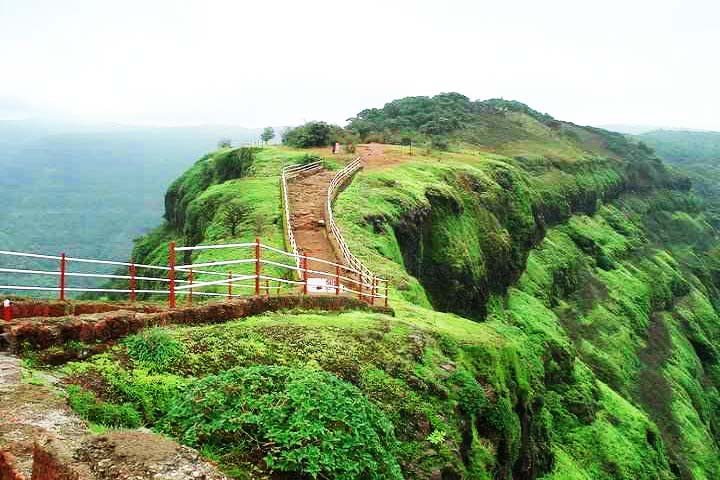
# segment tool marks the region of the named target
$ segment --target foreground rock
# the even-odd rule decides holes
[[[89,480],[112,479],[185,479],[214,480],[227,478],[213,466],[202,460],[196,451],[153,433],[144,431],[117,431],[100,435],[91,435],[85,422],[69,409],[64,398],[51,386],[26,383],[21,383],[22,373],[20,360],[0,352],[0,480]]]

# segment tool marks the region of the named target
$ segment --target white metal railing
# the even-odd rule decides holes
[[[44,255],[24,252],[0,251],[0,256],[6,258],[32,258],[38,260],[58,262],[58,270],[0,267],[0,273],[19,275],[60,277],[57,286],[37,285],[0,285],[0,291],[45,291],[58,292],[60,299],[64,301],[66,292],[87,292],[129,294],[132,302],[138,294],[167,295],[170,308],[176,307],[176,295],[183,294],[192,302],[192,295],[234,298],[245,296],[233,292],[233,288],[250,288],[257,297],[263,292],[268,296],[273,290],[279,293],[282,288],[300,288],[302,294],[318,293],[333,293],[337,295],[355,295],[371,304],[378,300],[388,303],[388,285],[381,286],[379,279],[368,276],[362,271],[348,266],[309,256],[295,254],[261,243],[260,238],[251,243],[216,245],[201,245],[189,247],[177,247],[171,242],[168,247],[168,265],[154,265],[71,257],[64,255]],[[191,264],[176,264],[176,252],[208,250],[212,249],[252,249],[255,253],[241,258]],[[84,277],[128,281],[127,288],[89,288],[68,286],[67,280],[76,277]],[[73,263],[81,263],[129,267],[128,275],[114,274],[70,272],[67,266]],[[254,273],[233,276],[232,272],[205,270],[206,268],[227,267],[239,264],[254,264]],[[324,289],[320,292],[309,291],[310,275],[327,280]],[[262,272],[265,266],[294,273],[300,277],[300,281],[276,274]],[[335,272],[331,273],[308,268],[309,260],[333,267]],[[162,282],[166,288],[158,289],[138,287],[137,281]],[[227,293],[212,291],[197,291],[204,288],[226,286]],[[196,274],[208,276],[222,276],[225,278],[197,281]],[[292,259],[289,263],[276,261],[276,257]],[[147,272],[162,272],[160,276],[152,276]],[[138,275],[137,269],[144,269],[145,275]],[[182,274],[186,279],[176,278]]]
[[[350,250],[335,220],[332,209],[332,205],[339,192],[358,170],[362,169],[362,162],[361,157],[357,157],[356,159],[349,163],[335,175],[328,187],[326,203],[326,224],[329,231],[334,238],[342,256],[347,265],[353,269],[360,272],[364,276],[368,278],[377,278]],[[384,283],[387,281],[378,278],[379,281]]]
[[[287,186],[288,181],[295,177],[316,172],[322,168],[320,162],[289,166],[282,169],[281,182],[285,224],[290,252],[264,244],[258,239],[254,242],[215,245],[177,246],[173,242],[168,245],[168,265],[151,265],[126,262],[55,255],[0,250],[0,258],[19,258],[58,262],[59,270],[37,269],[0,266],[0,273],[31,276],[50,276],[59,278],[57,286],[37,285],[0,285],[0,291],[45,291],[58,292],[60,300],[65,300],[65,292],[87,292],[129,294],[131,302],[136,300],[136,294],[167,295],[170,308],[176,307],[176,294],[185,294],[191,304],[193,295],[234,298],[245,296],[233,293],[233,288],[250,288],[257,297],[264,291],[268,296],[272,290],[279,293],[281,288],[301,288],[302,294],[317,293],[309,291],[309,274],[326,280],[321,293],[333,293],[337,295],[355,295],[371,304],[380,299],[388,305],[388,281],[376,276],[358,259],[351,253],[333,216],[332,203],[342,187],[362,166],[359,156],[335,175],[328,187],[326,206],[327,227],[341,252],[344,264],[299,254],[292,227]],[[254,255],[238,256],[232,259],[177,265],[176,252],[191,252],[218,249],[254,249]],[[66,285],[69,278],[94,278],[128,282],[126,288],[89,288]],[[68,265],[74,263],[128,268],[128,274],[68,272]],[[254,265],[254,273],[233,276],[231,271],[214,271],[210,268]],[[334,273],[307,268],[309,260],[335,269]],[[137,281],[161,283],[168,288],[157,289],[138,286]],[[264,266],[289,273],[283,276],[263,273]],[[227,286],[227,293],[212,291],[197,291],[201,288]],[[199,281],[196,275],[217,277]],[[291,259],[288,263],[278,261],[278,257]],[[138,274],[139,269],[143,270],[143,275]],[[177,277],[184,274],[184,280]]]

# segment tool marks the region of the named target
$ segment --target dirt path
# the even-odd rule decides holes
[[[390,152],[385,144],[371,143],[370,144],[360,145],[356,148],[363,161],[364,168],[372,170],[385,168],[405,162],[413,158],[398,152]]]
[[[336,172],[326,170],[322,170],[314,174],[294,179],[288,184],[288,195],[290,204],[291,220],[298,247],[304,254],[337,263],[344,264],[341,258],[337,257],[327,233],[325,226],[325,206],[328,186]],[[386,155],[385,145],[373,143],[358,146],[358,152],[366,168],[381,168],[402,161]],[[335,268],[319,262],[309,261],[309,268],[335,274]]]
[[[325,230],[325,206],[328,185],[336,173],[334,171],[322,170],[314,174],[293,179],[288,186],[288,195],[290,204],[291,220],[298,248],[306,255],[338,263],[343,263],[336,257],[335,252]],[[334,267],[318,262],[310,261],[308,265],[310,269],[332,273],[336,272]]]

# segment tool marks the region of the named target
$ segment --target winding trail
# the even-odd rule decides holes
[[[288,196],[291,215],[291,223],[298,247],[302,253],[306,255],[341,264],[345,264],[344,260],[337,256],[326,230],[325,204],[327,196],[328,187],[336,172],[325,170],[321,170],[316,173],[294,179],[288,186]],[[380,144],[358,145],[358,151],[364,166],[371,168],[380,168],[386,165],[388,159],[385,154],[385,146]],[[335,268],[320,262],[309,261],[308,265],[310,269],[335,274]]]
[[[337,257],[326,230],[325,205],[328,186],[336,173],[328,170],[320,170],[314,174],[298,177],[288,184],[288,196],[291,214],[291,223],[298,247],[302,254],[341,264],[345,263]],[[320,262],[308,261],[308,269],[334,273],[334,267]]]

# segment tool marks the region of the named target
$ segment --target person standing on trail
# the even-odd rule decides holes
[[[336,148],[337,142],[333,142],[332,147],[332,153],[335,154],[336,152]]]

